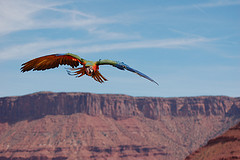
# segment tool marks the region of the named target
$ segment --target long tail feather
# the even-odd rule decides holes
[[[99,82],[102,83],[104,82],[97,76],[92,77],[95,78],[93,79]]]
[[[101,83],[105,82],[99,77],[97,73],[92,77],[95,79],[95,80]]]
[[[101,75],[102,74],[98,71],[94,71],[96,72],[92,75],[93,79],[101,83],[104,83],[102,82],[107,81],[107,79]]]
[[[105,81],[109,81],[99,72],[98,72],[100,77]]]

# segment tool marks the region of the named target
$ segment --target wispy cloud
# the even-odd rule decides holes
[[[192,9],[196,9],[196,8],[201,11],[204,12],[202,9],[202,8],[206,8],[221,7],[236,5],[240,5],[240,1],[238,0],[218,0],[220,1],[216,1],[207,3],[201,3],[189,5],[188,5],[172,6],[167,8],[167,9],[172,10],[181,10]]]
[[[229,6],[236,5],[240,5],[240,1],[238,0],[221,0],[219,1],[218,1],[210,3],[197,4],[198,7],[206,8],[211,7],[218,7]]]
[[[142,37],[138,34],[132,33],[133,34],[128,34],[124,33],[116,32],[109,31],[105,29],[106,30],[102,29],[99,29],[95,27],[90,27],[87,29],[90,34],[93,34],[98,38],[102,40],[110,40],[115,39],[113,40],[124,39],[129,39],[127,40],[134,39],[139,39]]]
[[[33,16],[35,14],[44,9],[50,7],[58,5],[56,3],[52,3],[42,4],[37,2],[37,0],[35,4],[34,2],[30,3],[29,1],[25,0],[19,1],[21,0],[18,0],[14,1],[0,1],[0,35],[8,34],[9,33],[16,31],[29,29],[38,28],[39,26],[35,25],[36,21]]]
[[[202,38],[187,38],[185,39],[171,39],[153,40],[147,40],[135,41],[119,43],[116,43],[104,45],[93,45],[85,47],[81,47],[77,49],[80,51],[78,52],[83,53],[100,52],[112,50],[119,50],[130,49],[149,48],[178,48],[194,46],[211,41],[215,40],[214,39]]]
[[[29,30],[39,29],[62,28],[74,28],[90,31],[92,31],[88,29],[94,28],[95,32],[88,32],[91,34],[97,33],[99,36],[99,32],[103,32],[107,33],[111,36],[113,35],[122,37],[124,35],[122,34],[112,32],[108,33],[108,32],[102,29],[98,32],[98,26],[102,25],[107,24],[117,23],[115,19],[99,17],[86,13],[77,10],[59,9],[58,7],[63,5],[66,3],[55,1],[51,2],[47,1],[41,1],[19,0],[14,0],[12,1],[0,1],[0,36],[8,34],[16,31]]]
[[[94,39],[98,38],[100,40],[112,40],[127,39],[127,42],[118,42],[114,43],[109,41],[103,44],[97,44],[94,42],[87,43],[85,39],[84,46],[83,46],[81,41],[76,39],[58,40],[47,40],[35,41],[30,43],[26,43],[22,45],[14,45],[7,47],[1,49],[0,56],[0,60],[14,59],[35,53],[34,56],[43,52],[47,54],[50,52],[67,52],[90,53],[100,52],[113,50],[117,50],[145,48],[180,48],[193,46],[211,41],[213,41],[213,39],[206,38],[194,35],[188,35],[184,32],[184,37],[190,37],[192,38],[166,39],[156,39],[152,40],[150,39],[146,40],[140,36],[142,35],[131,33],[132,34],[110,31],[101,26],[112,24],[123,23],[123,20],[118,21],[118,19],[107,17],[100,17],[77,10],[72,10],[60,7],[66,3],[55,1],[41,1],[19,0],[13,1],[0,1],[0,35],[11,33],[15,31],[49,28],[68,28],[75,27],[87,31],[90,35],[94,35]],[[221,1],[222,2],[198,4],[199,7],[209,7],[225,5],[231,5],[240,3],[240,1],[229,1],[231,2]],[[185,7],[193,7],[192,6],[178,6],[178,8]]]
[[[45,54],[43,53],[49,54],[49,52],[54,52],[58,51],[64,47],[78,43],[79,44],[81,44],[81,42],[79,41],[69,39],[67,40],[63,40],[47,41],[43,41],[33,42],[25,44],[19,45],[15,45],[2,49],[0,53],[0,60],[4,60],[17,59],[31,55],[32,56],[36,55],[34,56]]]
[[[2,50],[0,53],[0,60],[19,59],[31,55],[31,57],[35,55],[36,56],[40,56],[44,54],[56,53],[71,52],[84,54],[89,53],[95,53],[114,50],[119,50],[149,48],[186,48],[203,44],[201,43],[206,43],[215,39],[201,38],[188,38],[184,39],[171,39],[151,40],[147,40],[135,41],[119,43],[114,43],[98,45],[93,45],[92,43],[88,44],[86,41],[82,42],[78,40],[69,39],[67,40],[45,41],[41,41],[19,45],[11,46]],[[79,47],[80,44],[83,47]],[[68,47],[71,46],[71,49]]]

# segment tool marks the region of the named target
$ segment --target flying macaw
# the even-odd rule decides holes
[[[69,65],[73,68],[68,68],[67,71],[69,75],[75,75],[76,77],[80,77],[84,75],[85,74],[92,77],[95,80],[101,83],[108,80],[98,71],[99,69],[99,65],[111,65],[121,70],[127,70],[137,74],[140,76],[145,78],[157,84],[158,86],[158,83],[146,75],[130,67],[122,62],[117,61],[107,60],[91,61],[86,60],[74,54],[68,53],[64,54],[54,54],[48,55],[33,59],[27,62],[22,64],[21,71],[24,72],[32,70],[34,71],[37,70],[44,70],[57,67],[60,65]],[[74,68],[80,64],[84,66],[79,68]]]

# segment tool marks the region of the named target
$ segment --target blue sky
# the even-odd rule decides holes
[[[175,0],[169,1],[157,0],[124,0],[120,1],[110,0],[78,0],[64,1],[58,0],[54,1],[40,0],[36,1],[26,0],[0,0],[0,70],[1,74],[0,97],[22,95],[40,91],[69,92],[115,93],[136,96],[148,96],[167,97],[213,95],[240,96],[240,0],[197,0],[193,1],[185,0]],[[135,74],[108,66],[101,66],[100,71],[109,81],[103,84],[98,83],[88,76],[77,78],[67,75],[64,66],[43,72],[33,72],[21,73],[20,68],[22,63],[37,57],[54,53],[66,53],[70,52],[89,60],[108,59],[122,61],[134,68],[146,74],[158,82],[159,86]]]

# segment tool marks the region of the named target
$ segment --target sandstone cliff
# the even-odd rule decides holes
[[[178,159],[182,159],[205,143],[211,138],[222,133],[240,120],[240,98],[234,98],[222,96],[187,97],[175,98],[133,97],[125,95],[103,94],[79,93],[62,93],[41,92],[17,97],[6,97],[0,98],[0,159],[89,159]]]
[[[37,93],[18,97],[10,97],[0,98],[0,122],[7,122],[12,123],[27,119],[36,119],[41,118],[47,115],[70,115],[76,113],[85,113],[92,116],[103,115],[116,119],[125,119],[137,115],[146,117],[152,119],[161,119],[161,116],[167,116],[188,117],[201,115],[206,116],[218,116],[216,115],[234,116],[239,117],[240,113],[240,98],[233,98],[222,96],[217,96],[193,97],[171,98],[140,97],[133,97],[125,95],[103,94],[79,93],[63,93],[41,92]]]

